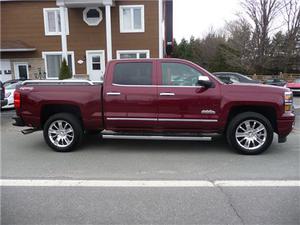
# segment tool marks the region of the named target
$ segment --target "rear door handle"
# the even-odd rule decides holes
[[[162,92],[164,93],[160,93],[160,96],[175,96],[175,93],[167,92]]]
[[[118,96],[122,94],[119,92],[107,92],[107,95],[110,96]]]

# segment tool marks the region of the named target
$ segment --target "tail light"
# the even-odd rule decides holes
[[[16,110],[20,109],[21,105],[21,94],[17,91],[15,91],[14,94],[14,105]]]
[[[293,93],[290,91],[286,92],[284,94],[284,104],[285,112],[289,112],[293,111]]]

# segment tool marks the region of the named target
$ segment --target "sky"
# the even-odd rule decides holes
[[[197,38],[198,37],[203,37],[212,27],[217,30],[223,27],[227,22],[236,18],[236,13],[241,11],[240,0],[173,0],[174,14],[173,22],[174,30],[174,37],[176,40],[180,40],[183,38],[189,39],[192,35]]]

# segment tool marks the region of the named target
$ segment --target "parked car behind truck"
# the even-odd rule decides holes
[[[287,84],[287,88],[288,88],[292,91],[294,95],[300,95],[300,78],[296,79],[292,82],[288,83]]]
[[[278,134],[278,142],[285,142],[288,135],[292,130],[295,117],[292,111],[292,93],[286,88],[252,84],[224,84],[204,69],[188,61],[176,59],[141,59],[139,60],[114,60],[108,63],[104,77],[104,83],[96,85],[88,81],[25,81],[21,87],[15,91],[15,106],[17,115],[15,125],[32,127],[30,131],[25,129],[24,133],[29,133],[36,130],[43,130],[45,142],[52,148],[57,151],[63,152],[72,150],[79,144],[85,131],[96,131],[102,134],[118,135],[185,136],[210,136],[214,134],[224,134],[229,144],[241,153],[248,154],[257,154],[263,152],[271,145],[274,132]]]
[[[0,80],[0,108],[2,108],[2,107],[7,105],[7,99],[5,99],[5,88],[2,82]]]
[[[214,72],[213,75],[214,75],[218,78],[223,82],[228,84],[233,83],[250,83],[259,84],[260,82],[261,81],[254,80],[247,76],[239,73],[233,72]]]
[[[14,93],[17,86],[21,84],[22,81],[18,81],[13,83],[8,83],[4,84],[5,88],[5,98],[7,101],[7,105],[3,106],[2,109],[10,109],[14,108]]]

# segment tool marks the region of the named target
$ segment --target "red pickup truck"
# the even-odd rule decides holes
[[[176,59],[140,59],[138,60],[114,60],[108,63],[103,83],[93,83],[89,81],[74,81],[70,80],[56,81],[26,81],[14,92],[15,106],[17,115],[15,125],[32,127],[22,132],[28,133],[38,130],[43,130],[45,140],[48,145],[56,151],[65,152],[74,149],[80,142],[85,132],[98,132],[102,134],[134,136],[174,136],[179,137],[211,136],[217,134],[225,134],[229,144],[235,149],[244,154],[259,154],[268,148],[272,142],[274,132],[278,134],[278,142],[285,142],[288,134],[292,131],[295,118],[292,110],[293,96],[289,89],[280,87],[256,84],[224,84],[214,76],[199,66],[188,61]]]

